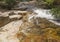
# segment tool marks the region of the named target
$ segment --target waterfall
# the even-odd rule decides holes
[[[55,19],[53,15],[52,17],[52,13],[48,12],[51,10],[43,9],[34,9],[34,12],[38,14],[34,17],[38,17],[45,18],[49,21],[55,24],[60,26],[60,23],[56,21],[53,20]],[[37,21],[37,20],[36,19],[36,21]]]
[[[55,18],[51,15],[52,14],[48,12],[51,10],[40,9],[37,9],[33,11],[37,13],[36,17],[39,17],[49,19],[53,19]]]

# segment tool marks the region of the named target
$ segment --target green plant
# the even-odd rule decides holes
[[[46,4],[50,5],[51,4],[55,1],[53,0],[45,0]]]
[[[55,6],[54,8],[51,9],[52,15],[54,15],[55,18],[59,19],[60,17],[60,6],[56,6],[58,7]]]
[[[33,1],[31,0],[19,0],[22,2],[29,1]]]
[[[59,19],[60,17],[60,1],[58,0],[44,0],[44,1],[47,6],[47,7],[51,7],[49,9],[51,8],[51,12],[53,16],[57,19]]]
[[[54,5],[53,6],[54,0],[44,0],[44,3],[49,9],[53,7]]]
[[[14,7],[15,4],[16,6],[16,0],[4,0],[7,5],[6,4],[7,9],[10,9]]]

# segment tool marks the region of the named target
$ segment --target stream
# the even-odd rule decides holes
[[[18,32],[21,25],[23,23],[22,20],[13,21],[2,27],[4,31],[0,32],[0,42],[19,42],[19,39],[16,37],[16,34]],[[56,21],[53,21],[54,17],[51,15],[51,13],[49,13],[50,10],[45,10],[45,9],[33,9],[33,12],[38,13],[36,15],[31,15],[29,16],[29,19],[31,19],[32,17],[41,17],[41,18],[45,18],[51,22],[53,22],[55,24],[60,26],[60,23],[57,22]],[[24,30],[22,30],[21,32],[25,33],[26,34]],[[16,16],[16,18],[18,18],[18,16],[16,15],[14,17]],[[17,13],[17,11],[15,11]],[[19,11],[18,11],[19,12]],[[5,14],[6,14],[6,13]],[[8,15],[7,15],[8,16]],[[30,21],[30,20],[29,20]]]

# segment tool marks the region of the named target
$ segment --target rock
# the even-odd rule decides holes
[[[21,7],[19,8],[13,8],[13,10],[19,10],[24,11],[28,9],[25,7]]]
[[[31,2],[33,1],[29,2],[20,2],[15,9],[18,10],[24,11],[29,10],[30,11],[34,8],[35,4],[34,3],[36,2]]]
[[[28,14],[28,11],[19,11],[18,15],[19,13],[19,15],[23,15],[26,14],[24,15]]]
[[[9,13],[9,18],[12,20],[17,20],[21,19],[26,15],[29,13],[26,11],[18,11],[17,13],[14,11],[13,11]]]
[[[15,19],[18,20],[22,18],[22,15],[13,15],[8,17],[11,19]]]
[[[57,27],[56,28],[54,23],[49,22],[47,19],[41,18],[40,17],[35,18],[35,20],[29,23],[29,22],[23,22],[23,24],[21,26],[19,31],[22,33],[22,35],[19,34],[20,36],[18,37],[20,39],[20,42],[22,40],[22,42],[25,41],[27,42],[26,40],[29,40],[28,42],[30,42],[30,41],[35,41],[35,40],[40,42],[40,41],[43,41],[43,42],[47,40],[48,41],[49,40],[49,41],[54,41],[54,42],[56,41],[59,42],[60,40],[59,40],[60,39],[59,36],[56,35],[57,33],[56,32],[57,30],[60,30],[60,27],[57,26],[56,24]],[[37,19],[38,20],[38,24],[35,23]],[[25,36],[22,36],[24,34]],[[41,25],[42,23],[43,25]],[[51,26],[53,26],[52,28]],[[42,26],[45,25],[45,26]],[[48,26],[48,27],[45,27]],[[60,35],[60,34],[57,34]],[[26,39],[29,38],[29,39]],[[59,33],[59,31],[58,32]],[[21,39],[21,38],[23,38]],[[40,25],[39,24],[40,24]],[[37,38],[37,39],[36,39]],[[39,39],[38,38],[39,38]],[[38,39],[38,40],[37,40]]]
[[[9,23],[10,21],[9,17],[0,17],[0,27],[1,27]]]
[[[28,19],[29,17],[28,17],[29,15],[35,15],[35,13],[29,12],[28,11],[19,11],[18,14],[12,13],[8,17],[2,17],[0,19],[1,22],[0,23],[5,26],[2,26],[3,29],[0,30],[5,30],[5,31],[3,31],[2,32],[0,31],[0,40],[3,40],[1,42],[3,41],[6,40],[7,42],[11,42],[12,41],[12,42],[35,42],[36,41],[36,42],[41,42],[41,41],[45,42],[47,40],[47,41],[52,41],[52,42],[55,42],[55,40],[58,42],[60,41],[60,34],[56,34],[60,32],[58,30],[60,30],[60,27],[54,24],[54,23],[52,23],[46,19],[44,18],[40,18],[40,17],[34,17],[34,18],[31,18],[31,22],[28,21]],[[27,20],[24,22],[23,20]],[[19,18],[21,18],[20,20]],[[8,23],[8,22],[10,22]],[[56,26],[56,27],[55,26]],[[59,29],[58,29],[59,28]],[[57,32],[56,32],[57,31]]]
[[[9,13],[9,17],[11,15],[15,15],[15,13],[13,11]]]
[[[15,13],[13,11],[9,13],[5,12],[6,14],[1,13],[3,14],[0,16],[0,27],[1,27],[13,21],[19,20],[22,19],[22,15],[20,14],[19,15]],[[25,13],[25,12],[20,11],[20,13]],[[8,15],[8,16],[7,17],[7,15]]]
[[[42,28],[54,28],[58,27],[59,29],[60,26],[57,25],[51,22],[44,18],[36,17],[35,19],[34,16],[31,20],[32,23],[41,27]],[[49,25],[48,26],[48,24],[49,24]]]

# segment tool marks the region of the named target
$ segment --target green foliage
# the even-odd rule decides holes
[[[53,6],[54,0],[44,0],[44,4],[49,8],[52,8]]]
[[[9,10],[13,8],[16,4],[16,0],[2,0],[0,3],[0,8],[4,9],[8,9]]]
[[[53,0],[45,0],[46,4],[50,5],[51,4],[55,1]]]
[[[55,18],[59,19],[60,17],[60,5],[55,5],[60,1],[58,0],[45,0],[45,1],[49,8],[50,6],[52,14],[52,16],[53,14]],[[54,3],[55,3],[55,4],[54,5]]]
[[[19,0],[22,2],[29,1],[33,1],[31,0]]]
[[[51,9],[52,15],[54,15],[58,20],[60,17],[60,6],[55,6],[55,7]]]
[[[7,8],[10,9],[15,6],[13,5],[16,5],[16,1],[14,0],[5,0],[6,5],[7,3]]]
[[[13,4],[17,1],[13,0],[5,0],[6,3],[11,4]]]
[[[51,8],[53,5],[54,0],[37,0],[36,5],[37,3],[38,8],[40,5],[40,7],[45,8]]]
[[[0,0],[1,1],[3,0]]]
[[[60,17],[60,4],[59,6],[60,2],[59,4],[60,1],[58,0],[44,0],[45,4],[49,6],[46,6],[51,8],[52,16],[53,14],[55,18],[59,19]]]

